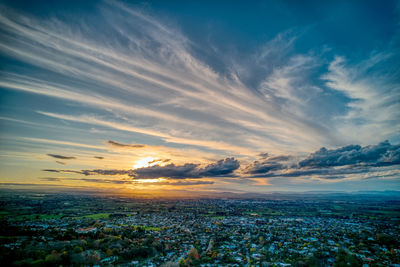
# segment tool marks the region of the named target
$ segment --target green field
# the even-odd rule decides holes
[[[400,217],[400,211],[392,210],[371,210],[367,211],[367,212],[380,215],[386,215],[392,217]]]
[[[132,225],[136,228],[142,227],[144,230],[153,231],[161,231],[162,228],[160,227],[156,227],[146,226]]]
[[[18,215],[14,217],[15,219],[19,221],[24,220],[46,220],[55,219],[59,219],[63,216],[62,215],[54,214],[28,214],[24,215]]]
[[[216,220],[222,220],[226,218],[226,216],[212,216],[209,218]]]
[[[110,214],[111,213],[98,213],[96,214],[92,214],[88,215],[80,216],[80,218],[95,219],[95,220],[98,219],[108,219]]]
[[[0,211],[0,217],[6,216],[9,215],[9,212],[5,211]]]

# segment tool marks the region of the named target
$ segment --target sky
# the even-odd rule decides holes
[[[45,1],[3,1],[0,8],[0,188],[13,188],[62,190],[66,189],[124,193],[134,196],[164,196],[220,194],[224,192],[247,193],[330,191],[400,190],[400,1],[254,1],[250,4],[244,1]]]

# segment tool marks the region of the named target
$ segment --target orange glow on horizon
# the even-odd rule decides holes
[[[134,182],[137,183],[135,182],[140,183],[155,183],[160,182],[166,179],[161,178],[157,178],[155,179],[135,179]]]

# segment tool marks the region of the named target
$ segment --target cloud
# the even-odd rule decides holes
[[[94,158],[102,160],[103,159],[105,158],[101,156],[94,156]]]
[[[348,165],[350,166],[338,167],[319,168],[309,169],[286,169],[282,171],[259,174],[253,175],[247,178],[301,178],[309,180],[310,179],[333,180],[351,179],[362,180],[376,178],[388,178],[386,177],[400,178],[400,171],[398,168],[394,168],[390,166],[382,167],[358,166]]]
[[[267,153],[260,154],[262,160],[258,160],[246,166],[243,171],[246,174],[255,174],[266,173],[279,170],[286,169],[289,167],[288,163],[285,163],[289,160],[293,158],[293,156],[284,155],[276,156],[271,156]]]
[[[282,155],[278,156],[270,157],[267,159],[270,161],[287,161],[294,158],[294,156],[288,155]]]
[[[41,143],[64,146],[69,146],[78,147],[86,149],[105,150],[105,148],[101,146],[97,146],[79,143],[72,142],[59,140],[49,139],[38,138],[24,137],[18,137],[15,139],[20,139],[20,140],[32,142],[37,143]]]
[[[72,159],[76,159],[76,157],[68,156],[59,155],[55,154],[46,154],[49,156],[54,158],[68,160]]]
[[[332,121],[339,133],[351,141],[357,140],[366,143],[371,143],[378,137],[382,139],[392,139],[398,137],[400,121],[400,99],[398,78],[400,73],[395,62],[398,62],[398,52],[389,47],[385,50],[378,53],[375,51],[366,59],[356,63],[351,64],[348,59],[342,56],[336,56],[333,61],[329,64],[327,73],[323,74],[321,78],[325,81],[325,85],[329,88],[341,93],[348,98],[345,114]]]
[[[180,179],[193,178],[227,176],[233,175],[233,172],[239,168],[240,166],[239,162],[233,158],[226,158],[213,163],[203,166],[201,164],[187,163],[183,165],[176,165],[172,163],[164,166],[159,165],[155,165],[148,167],[139,168],[132,170],[108,169],[78,170],[69,170],[43,169],[42,171],[58,173],[70,173],[81,174],[86,176],[93,175],[126,175],[138,179],[148,179],[161,178]]]
[[[384,167],[388,167],[400,165],[400,145],[391,145],[387,140],[376,145],[363,146],[357,145],[350,145],[334,149],[330,149],[322,148],[303,159],[299,160],[295,156],[287,155],[270,156],[266,153],[263,154],[263,158],[247,165],[239,172],[240,162],[234,158],[227,158],[205,165],[194,163],[187,163],[180,165],[172,163],[165,165],[159,163],[165,163],[170,161],[170,159],[154,159],[151,166],[134,169],[123,170],[119,169],[65,170],[48,169],[42,170],[47,172],[66,173],[73,173],[87,176],[92,175],[98,175],[113,176],[118,175],[131,177],[135,179],[154,179],[158,178],[175,179],[184,179],[208,177],[240,177],[245,178],[302,177],[318,177],[322,179],[342,179],[354,175],[364,176],[368,173],[386,172],[392,170]],[[388,177],[388,173],[374,176],[377,177]]]
[[[125,144],[110,140],[108,140],[107,143],[108,144],[115,147],[122,148],[142,148],[146,146],[142,144]]]
[[[287,177],[292,178],[299,177],[324,176],[329,175],[348,174],[361,173],[366,171],[366,169],[365,168],[359,169],[354,168],[350,169],[345,168],[345,169],[326,168],[312,169],[297,169],[294,168],[290,169],[282,169],[285,171],[281,172],[271,172],[260,174],[252,175],[251,178],[258,178],[265,177],[263,178],[282,177]]]
[[[318,65],[316,58],[305,55],[296,55],[288,59],[287,65],[274,69],[270,75],[260,84],[259,89],[267,98],[276,98],[276,101],[282,101],[285,108],[294,112],[304,112],[304,105],[306,105],[308,99],[314,95],[320,93],[321,89],[311,84],[307,77],[309,74],[310,69],[316,68]]]
[[[150,179],[164,177],[162,178],[181,179],[192,178],[211,177],[224,176],[228,175],[232,175],[235,170],[239,168],[240,164],[236,159],[232,158],[226,158],[213,163],[209,164],[203,167],[199,164],[187,163],[183,165],[178,166],[174,164],[170,164],[163,166],[157,165],[135,169],[133,172],[133,177],[140,179]]]
[[[131,180],[124,180],[112,179],[108,179],[84,178],[66,178],[48,177],[42,177],[44,178],[39,178],[40,180],[47,181],[62,181],[66,180],[79,181],[89,182],[96,183],[103,183],[122,184],[128,184],[132,183]]]
[[[241,155],[254,155],[260,149],[272,152],[302,150],[311,145],[315,147],[330,141],[330,131],[302,112],[293,112],[288,109],[290,103],[307,102],[307,97],[319,92],[315,86],[308,86],[311,81],[303,81],[304,73],[315,66],[315,59],[307,55],[296,55],[288,60],[281,60],[282,50],[289,51],[295,38],[282,39],[282,35],[278,33],[279,42],[271,42],[259,58],[270,64],[268,72],[260,74],[264,77],[262,84],[246,85],[232,70],[232,62],[225,62],[226,75],[215,71],[213,67],[197,57],[193,50],[200,48],[185,36],[171,23],[166,23],[121,3],[109,1],[100,4],[102,12],[85,21],[70,21],[68,17],[62,21],[55,19],[46,20],[20,14],[6,8],[0,15],[1,37],[6,41],[0,47],[0,52],[40,70],[40,75],[31,69],[23,72],[7,71],[2,73],[1,87],[55,99],[64,104],[81,104],[84,108],[65,114],[56,114],[54,108],[40,114],[66,120],[113,128],[117,131],[128,131],[151,136],[167,142],[197,146],[207,149],[234,152]],[[96,26],[100,20],[103,26],[101,32]],[[292,101],[273,102],[278,98]],[[96,114],[87,114],[87,107]],[[254,88],[259,88],[263,93],[255,92]],[[310,105],[296,105],[300,109]],[[282,66],[282,62],[287,62],[289,66]],[[108,38],[111,32],[115,38]],[[64,77],[59,80],[57,75]]]
[[[130,180],[116,180],[106,179],[84,178],[68,178],[68,180],[82,181],[86,182],[97,183],[116,184],[130,184],[133,182]]]
[[[41,171],[52,172],[58,173],[63,172],[63,170],[49,169],[44,169]]]
[[[164,166],[156,165],[148,167],[139,168],[134,170],[134,177],[140,179],[149,179],[160,178],[160,177],[176,179],[194,178],[198,178],[200,177],[197,171],[199,164],[187,163],[183,165],[178,166],[172,163]]]
[[[267,158],[269,155],[269,153],[260,153],[257,155],[261,158]]]
[[[87,176],[90,175],[132,175],[132,170],[127,170],[109,169],[110,170],[104,169],[96,169],[92,170],[83,170],[76,172]]]
[[[35,186],[43,186],[43,184],[39,184],[27,183],[0,183],[0,186],[30,186],[28,187]],[[53,186],[60,186],[58,185],[50,185]]]
[[[248,148],[242,147],[232,144],[232,145],[225,142],[219,141],[212,141],[200,139],[196,139],[183,137],[176,137],[169,134],[165,134],[159,131],[144,128],[136,127],[131,126],[130,124],[120,123],[112,121],[108,121],[103,118],[97,118],[97,117],[82,115],[84,116],[72,116],[61,114],[57,114],[48,112],[36,111],[40,114],[51,117],[60,119],[83,123],[99,125],[99,126],[108,127],[121,131],[125,131],[135,133],[139,133],[160,138],[166,142],[171,143],[183,144],[201,147],[216,150],[231,151],[235,151],[239,153],[248,154],[253,154],[252,150]]]
[[[159,185],[178,186],[182,186],[205,185],[210,185],[215,183],[213,181],[191,180],[180,180],[176,181],[172,180],[165,180],[152,182],[148,182],[144,183],[134,180],[128,179],[130,180],[122,179],[107,179],[85,178],[70,178],[62,177],[64,178],[54,177],[43,177],[39,180],[46,181],[56,182],[65,181],[81,181],[90,183],[123,184],[139,184],[144,186],[149,185]]]
[[[249,174],[267,173],[271,171],[279,170],[284,169],[284,165],[281,164],[276,162],[262,161],[254,161],[254,162],[250,164],[244,169],[244,173]]]
[[[86,176],[93,175],[111,175],[109,176],[116,175],[128,175],[132,176],[132,170],[128,170],[108,169],[103,169],[83,170],[72,170],[58,169],[60,170],[54,169],[43,169],[42,171],[48,172],[61,173],[70,173],[81,174]]]
[[[150,164],[159,163],[164,163],[169,162],[172,160],[170,159],[155,159],[152,161],[148,162],[149,166]]]
[[[240,167],[240,162],[232,157],[231,158],[227,158],[220,160],[215,163],[210,164],[199,170],[199,175],[202,176],[219,176],[233,174],[231,173]]]
[[[39,178],[40,180],[47,181],[61,181],[62,179],[61,178],[51,177],[42,177],[44,178]]]
[[[296,158],[291,156],[283,156],[269,157],[265,159],[256,161],[246,166],[242,172],[246,175],[250,175],[250,178],[259,178],[288,177],[292,178],[301,177],[314,177],[331,180],[340,179],[344,179],[356,175],[360,178],[365,179],[374,173],[373,177],[392,177],[400,175],[398,165],[400,165],[400,145],[391,145],[387,140],[376,145],[369,145],[363,147],[359,145],[350,145],[334,149],[330,149],[322,148],[306,157],[306,158],[294,163],[288,161]]]
[[[212,181],[167,181],[163,182],[159,182],[158,184],[164,185],[181,186],[201,185],[207,185],[214,184],[214,182]]]
[[[56,161],[56,163],[63,165],[66,165],[66,163],[60,161]]]
[[[359,145],[351,145],[331,150],[324,148],[324,147],[308,156],[307,158],[299,162],[299,168],[316,168],[350,165],[388,166],[400,164],[400,145],[391,145],[387,140],[376,145],[371,145],[362,147]]]

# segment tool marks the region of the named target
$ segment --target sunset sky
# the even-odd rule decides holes
[[[127,193],[133,195],[203,194],[223,192],[246,193],[263,193],[281,191],[316,191],[400,190],[400,1],[252,1],[152,1],[0,1],[0,188],[64,189]]]

